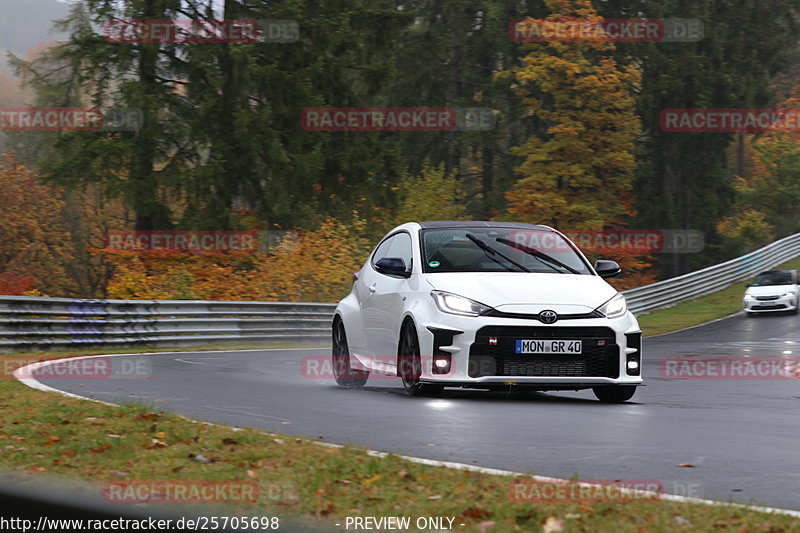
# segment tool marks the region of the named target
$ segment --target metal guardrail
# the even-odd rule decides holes
[[[52,347],[91,345],[121,345],[154,344],[175,345],[221,341],[233,341],[296,340],[322,342],[330,338],[330,321],[335,304],[230,301],[174,300],[80,300],[56,298],[9,296],[0,296],[0,350],[12,348],[41,349]]]
[[[722,289],[738,281],[750,278],[759,272],[772,268],[800,255],[800,233],[784,238],[743,256],[693,272],[638,288],[624,291],[630,310],[636,314],[671,306],[683,301],[690,300]]]
[[[158,344],[171,346],[227,341],[299,340],[305,342],[326,342],[330,335],[330,321],[335,304],[232,301],[173,300],[80,300],[59,298],[0,296],[0,352],[15,349],[43,349],[69,346]],[[635,314],[669,306],[719,290],[800,255],[800,234],[795,234],[738,258],[694,272],[624,292],[630,308]]]

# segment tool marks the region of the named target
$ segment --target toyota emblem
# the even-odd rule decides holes
[[[558,320],[558,316],[556,312],[551,310],[546,310],[539,313],[538,317],[540,321],[545,324],[553,324]]]

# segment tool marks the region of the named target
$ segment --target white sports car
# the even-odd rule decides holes
[[[364,387],[371,372],[400,377],[407,392],[412,395],[435,394],[446,386],[506,390],[512,386],[543,390],[577,390],[591,388],[600,401],[623,402],[631,398],[641,381],[641,331],[635,317],[627,309],[625,298],[602,278],[617,275],[621,268],[613,261],[597,261],[593,268],[578,248],[561,233],[547,226],[498,222],[438,222],[407,223],[395,228],[382,239],[355,278],[352,292],[338,303],[332,323],[333,367],[337,383],[344,387]]]
[[[772,270],[758,274],[753,283],[749,284],[743,299],[744,310],[750,315],[757,313],[781,311],[790,311],[797,313],[800,309],[800,292],[798,288],[798,278],[796,270]]]

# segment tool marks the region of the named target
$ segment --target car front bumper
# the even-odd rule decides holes
[[[417,328],[420,341],[423,373],[420,379],[426,382],[478,388],[518,385],[547,390],[573,390],[603,385],[642,385],[641,369],[642,365],[641,332],[633,314],[627,313],[617,319],[597,318],[562,320],[548,326],[535,319],[484,317],[466,317],[440,314],[435,321],[418,324]],[[516,341],[522,339],[582,340],[581,354],[517,354],[514,349]],[[437,362],[448,361],[447,365],[437,366]]]
[[[796,309],[796,296],[781,296],[773,300],[758,300],[754,298],[747,298],[743,300],[744,310],[750,313],[772,312],[794,310]]]

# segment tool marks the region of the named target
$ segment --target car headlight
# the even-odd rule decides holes
[[[431,295],[440,311],[447,313],[465,316],[477,316],[490,310],[490,307],[470,299],[447,292],[433,290]]]
[[[624,315],[627,311],[627,304],[624,295],[623,296],[620,292],[604,304],[597,308],[597,311],[601,312],[607,318],[616,318]]]
[[[796,293],[791,291],[789,292],[787,292],[782,296],[787,297],[794,297]]]
[[[754,296],[750,294],[745,294],[744,297],[745,300],[750,300],[754,299]]]

